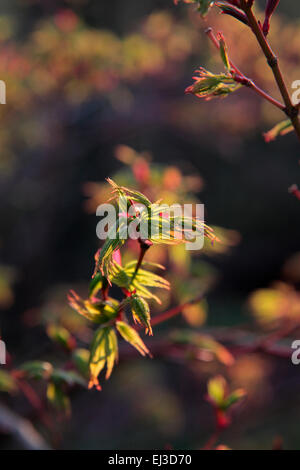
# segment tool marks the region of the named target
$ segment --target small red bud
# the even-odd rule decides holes
[[[270,26],[270,19],[271,17],[278,5],[280,0],[268,0],[267,3],[265,13],[265,18],[263,26],[263,32],[266,37],[269,32]]]

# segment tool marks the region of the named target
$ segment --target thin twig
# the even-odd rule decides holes
[[[140,246],[140,252],[138,261],[136,265],[135,270],[133,274],[131,279],[130,284],[132,284],[141,266],[145,255],[148,249],[152,246],[152,242],[148,240],[146,240],[138,239]]]
[[[204,297],[204,293],[202,293],[194,299],[190,301],[186,302],[167,311],[163,313],[157,315],[157,316],[153,318],[152,323],[151,321],[152,326],[155,326],[174,317],[182,312],[183,309],[188,306],[202,301]]]
[[[229,61],[230,65],[233,70],[237,75],[243,79],[243,84],[247,86],[263,98],[270,102],[270,103],[285,112],[285,106],[266,92],[257,86],[254,81],[246,77],[236,65],[230,60]],[[220,49],[219,42],[213,32],[211,27],[207,29],[206,28],[205,32],[207,36],[211,41],[216,48]]]
[[[298,117],[299,109],[293,105],[279,66],[278,59],[272,50],[252,10],[252,2],[249,3],[247,0],[241,0],[241,6],[247,17],[249,25],[257,40],[262,50],[273,73],[276,82],[282,97],[285,104],[285,112],[291,120],[297,136],[300,141],[300,123]]]

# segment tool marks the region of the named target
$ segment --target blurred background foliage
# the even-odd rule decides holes
[[[152,260],[167,265],[166,275],[174,287],[171,292],[163,293],[158,311],[188,300],[204,289],[208,292],[204,302],[184,309],[183,316],[157,329],[153,342],[154,349],[161,338],[180,339],[174,327],[209,336],[213,334],[246,343],[265,331],[271,331],[287,320],[296,326],[300,319],[299,220],[299,202],[288,193],[288,186],[299,181],[299,161],[296,138],[290,135],[267,145],[261,135],[281,119],[280,113],[245,89],[224,100],[205,103],[183,93],[192,80],[193,72],[200,64],[215,72],[222,70],[221,60],[202,32],[209,25],[224,32],[231,58],[251,78],[278,97],[271,75],[254,41],[234,19],[213,13],[203,22],[192,9],[183,4],[175,8],[171,0],[113,0],[109,2],[94,0],[2,0],[0,8],[0,77],[7,85],[7,104],[0,107],[1,122],[0,135],[0,250],[1,254],[0,281],[1,333],[6,342],[14,366],[38,358],[62,366],[68,358],[63,348],[54,349],[50,341],[59,337],[65,349],[71,336],[82,350],[90,339],[92,330],[67,305],[66,296],[71,285],[84,295],[93,269],[93,256],[99,245],[95,232],[96,223],[95,208],[107,197],[107,188],[101,181],[112,175],[118,182],[144,191],[155,200],[163,197],[165,202],[204,202],[207,224],[214,226],[222,242],[214,247],[207,245],[199,257],[177,246],[167,250],[158,247],[148,252]],[[72,417],[56,420],[53,410],[49,408],[50,422],[42,419],[15,390],[8,377],[0,377],[1,401],[32,421],[52,445],[61,448],[137,449],[142,448],[200,448],[214,427],[214,416],[208,403],[204,400],[207,379],[218,373],[225,375],[234,388],[244,387],[248,394],[247,401],[236,412],[232,424],[220,441],[232,448],[270,448],[276,436],[282,436],[285,447],[296,448],[300,445],[297,419],[300,414],[299,394],[300,386],[296,367],[286,358],[273,358],[258,352],[241,355],[231,366],[217,343],[207,345],[207,337],[197,338],[198,354],[196,358],[157,355],[153,361],[125,355],[102,393],[75,388],[71,395]],[[294,0],[282,1],[272,24],[270,40],[279,56],[289,85],[300,77],[300,50],[299,7]],[[17,444],[8,433],[0,433],[0,448],[14,448]],[[136,255],[136,246],[130,243],[124,259]],[[59,326],[67,330],[54,331]]]

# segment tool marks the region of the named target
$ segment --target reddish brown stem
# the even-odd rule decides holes
[[[241,0],[241,6],[247,17],[249,25],[257,40],[263,52],[272,71],[279,90],[285,104],[285,111],[289,118],[290,118],[298,138],[300,141],[300,123],[298,117],[298,113],[299,111],[297,107],[293,105],[282,74],[279,64],[278,59],[272,50],[252,10],[252,3],[245,0]]]
[[[283,111],[285,110],[285,106],[266,92],[257,86],[251,79],[247,78],[235,64],[230,60],[229,61],[230,65],[232,69],[237,75],[243,79],[243,84],[247,86],[251,89],[256,93],[266,100],[270,102],[270,103]],[[212,28],[208,28],[205,32],[208,37],[216,48],[219,49],[220,47],[219,42],[213,32]],[[241,82],[241,80],[238,81]]]
[[[140,245],[140,252],[138,262],[137,262],[135,270],[132,276],[130,284],[133,282],[141,266],[145,255],[148,249],[152,246],[152,242],[148,240],[144,240],[140,239],[138,241]]]
[[[159,314],[155,317],[153,319],[151,323],[153,327],[174,317],[182,312],[183,308],[187,306],[192,305],[199,302],[203,300],[204,296],[204,294],[200,294],[198,297],[190,301],[173,308],[163,313]]]
[[[203,450],[211,450],[215,445],[218,439],[220,434],[220,430],[216,430],[210,437],[203,447]]]
[[[110,287],[108,282],[107,279],[103,278],[103,284],[101,290],[102,298],[105,302],[108,298],[109,288]]]

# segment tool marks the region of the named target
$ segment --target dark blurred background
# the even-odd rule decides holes
[[[291,134],[268,144],[263,141],[262,133],[284,118],[246,89],[218,102],[205,102],[184,94],[185,87],[191,84],[194,69],[201,65],[216,71],[221,70],[221,63],[204,36],[202,23],[189,5],[174,6],[172,0],[73,0],[66,1],[2,0],[0,8],[0,76],[7,84],[7,104],[1,107],[0,152],[0,172],[1,332],[16,362],[42,355],[48,340],[39,324],[27,325],[23,318],[32,318],[31,313],[42,310],[55,291],[63,298],[70,286],[87,282],[93,269],[93,257],[99,243],[95,235],[96,215],[86,211],[84,188],[86,182],[101,182],[122,167],[114,157],[115,146],[121,144],[153,154],[153,162],[179,166],[183,172],[199,172],[205,184],[199,196],[205,205],[207,223],[239,232],[241,241],[228,251],[209,260],[218,273],[218,282],[208,296],[209,311],[206,328],[243,325],[252,321],[246,302],[249,294],[283,278],[283,266],[299,249],[300,221],[300,202],[288,192],[288,188],[299,181],[299,150],[296,138]],[[198,448],[214,423],[209,407],[203,400],[205,389],[201,370],[162,360],[140,360],[122,363],[102,392],[76,393],[72,402],[73,416],[64,424],[59,447],[129,449],[163,447]],[[255,356],[236,365],[234,381],[249,367],[248,382],[259,390],[222,440],[232,448],[270,448],[275,437],[281,434],[288,448],[300,446],[297,418],[300,414],[298,370],[285,361]],[[278,96],[258,49],[243,27],[228,18],[212,13],[205,22],[222,30],[228,40],[230,53],[247,74]],[[287,0],[281,2],[271,38],[282,57],[288,85],[300,77],[299,2]],[[2,437],[0,448],[13,446],[8,437]]]

